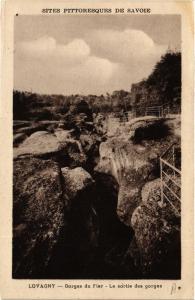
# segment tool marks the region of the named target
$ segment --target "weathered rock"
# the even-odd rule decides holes
[[[174,140],[175,136],[173,128],[177,128],[178,121],[160,119],[155,117],[145,117],[132,120],[125,125],[127,130],[126,135],[122,134],[117,137],[108,138],[106,142],[101,143],[99,148],[100,158],[99,162],[95,169],[98,172],[112,175],[117,181],[119,185],[119,190],[117,210],[118,215],[121,221],[125,223],[126,225],[131,226],[131,217],[134,210],[139,204],[141,200],[141,190],[145,183],[159,177],[159,158],[172,143]],[[131,136],[132,140],[129,140],[129,136]],[[132,135],[130,134],[132,129]]]
[[[67,141],[67,139],[72,139],[72,134],[73,130],[69,130],[57,129],[54,133],[57,138],[59,141],[59,142],[66,143]]]
[[[86,151],[84,152],[89,152],[93,146],[95,141],[94,140],[93,136],[88,134],[81,134],[79,139],[80,139],[81,144],[83,148]]]
[[[112,175],[116,179],[119,184],[119,191],[117,208],[117,212],[119,217],[121,221],[130,226],[130,222],[131,216],[135,208],[139,205],[141,193],[141,189],[144,184],[148,180],[152,177],[158,163],[158,155],[156,155],[156,159],[151,160],[149,156],[151,149],[138,145],[140,144],[135,145],[131,142],[127,142],[122,140],[112,139],[107,142],[100,144],[100,161],[96,168],[96,171]]]
[[[101,136],[100,138],[97,134],[88,132],[89,133],[85,133],[85,132],[81,134],[79,139],[81,143],[83,149],[86,154],[99,156],[99,145],[101,141]],[[96,152],[97,149],[97,153],[93,153]]]
[[[29,137],[21,144],[19,148],[17,148],[14,154],[14,158],[16,158],[22,155],[32,155],[38,157],[42,157],[47,156],[52,154],[56,154],[63,150],[64,149],[64,145],[58,141],[57,137],[54,135],[45,131],[38,131],[34,133]]]
[[[142,190],[142,194],[143,200],[135,210],[132,216],[131,223],[135,233],[136,244],[138,249],[138,257],[135,258],[137,264],[139,260],[139,267],[144,275],[146,276],[158,278],[179,278],[180,276],[180,219],[176,217],[170,205],[167,203],[162,204],[160,196],[160,180],[158,179],[146,184]],[[131,253],[131,245],[129,251]]]
[[[79,193],[83,191],[94,183],[94,181],[89,173],[83,169],[84,168],[79,167],[72,169],[70,169],[67,167],[61,169],[63,177],[65,182],[66,192],[70,199],[74,199]]]
[[[139,186],[137,187],[132,187],[122,186],[124,187],[120,187],[118,197],[117,210],[117,214],[120,220],[127,225],[130,226],[131,222],[130,222],[132,214],[140,202],[140,193]]]
[[[51,130],[53,134],[43,131],[34,133],[17,149],[14,185],[14,251],[14,266],[13,273],[15,278],[90,278],[87,276],[113,276],[113,272],[121,274],[121,278],[134,278],[141,275],[151,279],[154,273],[156,277],[171,276],[170,267],[164,270],[162,265],[172,264],[174,270],[178,270],[179,259],[175,260],[174,256],[180,246],[178,220],[173,214],[169,207],[164,207],[160,201],[159,182],[152,180],[159,177],[159,157],[172,142],[174,137],[180,126],[179,121],[167,120],[152,118],[141,119],[121,125],[112,139],[107,134],[107,141],[99,145],[100,159],[93,175],[96,183],[88,172],[90,156],[94,157],[100,142],[91,122],[86,125],[85,116],[80,114],[78,119],[74,118],[73,122],[74,132],[60,128],[56,129],[56,125]],[[97,126],[101,140],[106,131],[104,121]],[[158,137],[155,131],[162,130],[163,134]],[[131,241],[133,233],[132,226],[135,232],[135,238]],[[44,159],[50,158],[54,160],[41,160],[36,157]],[[97,258],[100,263],[99,271],[97,265]],[[93,161],[91,170],[95,170]],[[139,271],[137,276],[134,267]],[[59,165],[53,161],[58,161]]]
[[[51,160],[46,160],[30,157],[14,160],[14,184],[13,193],[14,197],[13,212],[13,278],[84,278],[86,269],[95,254],[98,240],[98,225],[96,213],[93,207],[94,191],[94,182],[91,176],[84,169],[80,168],[71,169],[67,168],[60,169],[58,164]]]
[[[126,127],[128,127],[129,133],[129,137],[135,142],[139,142],[145,139],[152,140],[158,140],[162,138],[166,138],[167,136],[171,135],[177,138],[181,136],[180,132],[181,124],[180,117],[170,118],[169,119],[154,117],[148,116],[144,116],[146,117],[142,117],[133,119],[126,124]]]
[[[80,142],[71,138],[65,138],[64,134],[57,136],[53,134],[46,131],[37,131],[25,140],[19,147],[14,149],[14,159],[19,157],[30,156],[42,158],[53,158],[58,161],[59,161],[62,166],[66,165],[74,167],[78,166],[82,166],[86,161],[86,157],[82,149]]]
[[[112,138],[107,141],[100,144],[99,153],[100,151],[100,159],[99,163],[95,169],[100,172],[107,173],[114,176],[119,183],[128,175],[124,172],[130,170],[128,169],[136,170],[136,171],[143,167],[148,165],[151,162],[147,159],[151,152],[151,147],[143,147],[138,144],[134,145],[132,141],[125,141],[121,139]]]
[[[155,198],[159,201],[160,201],[161,193],[160,186],[161,188],[161,183],[159,178],[156,179],[145,184],[142,189],[141,194],[141,198],[143,203],[147,203],[148,199],[149,199],[155,195]]]
[[[181,116],[179,115],[178,114],[175,118],[174,115],[171,119],[171,117],[166,120],[165,123],[169,127],[170,133],[170,134],[176,138],[181,138]]]
[[[72,167],[73,168],[78,166],[82,166],[85,165],[86,161],[86,157],[85,153],[84,153],[80,142],[76,140],[72,139],[68,139],[66,145],[65,149],[69,159],[69,163],[67,165]]]
[[[139,118],[132,120],[129,122],[130,134],[130,138],[136,142],[142,141],[144,139],[159,139],[163,133],[163,135],[167,135],[167,128],[165,124],[164,123],[164,119],[162,119],[155,117],[151,117],[147,116],[145,117]]]
[[[34,158],[27,158],[23,159],[19,159],[14,162],[14,176],[13,181],[14,185],[13,190],[13,240],[13,278],[40,278],[44,276],[56,244],[59,238],[61,229],[64,227],[64,202],[60,174],[60,170],[57,164],[50,160],[42,160]]]

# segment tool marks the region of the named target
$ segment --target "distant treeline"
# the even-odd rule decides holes
[[[130,102],[130,92],[122,91],[116,91],[111,94],[103,95],[99,96],[93,95],[84,96],[80,95],[72,95],[68,96],[60,95],[42,95],[34,93],[14,91],[13,96],[13,115],[14,119],[35,119],[39,120],[44,119],[51,120],[49,119],[60,120],[69,110],[72,111],[77,104],[82,101],[85,101],[93,112],[96,113],[100,112],[105,113],[115,111],[117,112],[125,109],[130,110],[131,109]]]
[[[111,94],[101,95],[102,96],[92,95],[83,96],[81,95],[71,95],[67,96],[61,95],[42,95],[35,93],[16,91],[13,92],[13,118],[23,120],[58,120],[62,119],[68,112],[73,111],[75,106],[77,106],[79,102],[84,101],[87,103],[92,112],[96,113],[101,112],[101,113],[116,112],[135,110],[141,113],[145,107],[155,105],[167,105],[170,107],[170,111],[179,111],[181,106],[181,53],[167,52],[155,66],[153,71],[148,78],[136,84],[133,84],[130,92],[122,90],[115,91]]]

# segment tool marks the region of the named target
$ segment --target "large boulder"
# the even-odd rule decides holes
[[[69,137],[69,133],[65,131],[58,133],[53,134],[46,131],[37,131],[28,137],[19,147],[14,149],[14,159],[21,157],[27,156],[31,156],[40,158],[49,159],[51,158],[59,162],[63,166],[67,165],[72,167],[81,166],[86,163],[86,157],[81,146],[80,142],[74,139]]]
[[[96,252],[98,241],[98,223],[96,211],[93,206],[94,195],[94,182],[90,174],[81,168],[69,169],[71,168],[60,168],[58,164],[51,160],[46,160],[30,157],[14,160],[13,215],[13,278],[84,278],[88,273],[88,267]]]
[[[75,197],[78,197],[79,193],[83,192],[85,190],[91,186],[94,182],[94,181],[89,173],[83,169],[84,168],[78,167],[73,169],[67,168],[69,167],[65,167],[61,169],[63,178],[65,182],[65,186],[66,192],[69,197],[69,199],[75,199]]]
[[[141,194],[141,190],[144,184],[152,177],[156,167],[155,163],[153,163],[149,160],[145,160],[140,158],[135,161],[135,165],[130,167],[123,170],[123,177],[120,185],[118,197],[117,212],[119,219],[127,225],[131,226],[131,217],[134,211],[140,202]]]
[[[46,131],[37,131],[31,135],[21,144],[19,148],[17,148],[14,154],[15,158],[20,156],[27,155],[32,155],[36,157],[42,157],[58,153],[64,149],[64,145],[58,141],[57,137],[53,134],[49,133]]]
[[[129,253],[136,262],[136,263],[140,269],[143,276],[157,278],[171,278],[180,279],[180,267],[181,263],[180,258],[180,218],[176,216],[172,208],[168,202],[161,202],[160,183],[160,179],[155,180],[147,183],[142,190],[142,201],[132,214],[131,223],[135,233],[135,241],[137,248],[137,254],[133,251],[136,247],[132,244],[129,249]]]
[[[63,197],[63,191],[61,181],[60,170],[57,164],[51,160],[42,160],[35,158],[25,158],[14,161],[13,188],[13,278],[41,278],[46,275],[46,271],[56,245],[59,239],[61,230],[64,226],[64,206],[65,200]]]
[[[173,137],[177,138],[181,136],[180,130],[181,126],[181,121],[179,116],[178,116],[171,118],[161,118],[149,116],[144,116],[146,117],[141,117],[130,120],[126,125],[126,128],[128,128],[129,134],[129,138],[130,138],[136,142],[140,142],[145,139],[150,140],[158,140],[164,138],[165,138],[170,135]]]
[[[131,180],[130,175],[126,174],[128,170],[137,171],[146,167],[154,161],[158,163],[159,150],[160,144],[156,145],[152,150],[150,145],[139,144],[135,144],[131,141],[127,141],[120,138],[111,138],[105,142],[101,143],[99,148],[100,158],[98,165],[96,167],[96,171],[103,173],[109,174],[115,177],[119,184],[120,183],[125,180]]]

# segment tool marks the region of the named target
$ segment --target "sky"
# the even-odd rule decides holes
[[[136,83],[147,77],[151,72],[156,63],[160,58],[168,49],[177,50],[181,50],[181,23],[180,16],[176,15],[101,15],[37,16],[20,16],[15,16],[14,33],[14,89],[26,91],[30,91],[42,94],[62,94],[66,95],[75,94],[81,94],[85,95],[92,94],[101,94],[112,93],[113,91],[123,89],[129,91],[132,83]]]

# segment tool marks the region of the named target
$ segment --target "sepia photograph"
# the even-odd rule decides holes
[[[181,202],[182,153],[181,149],[182,59],[181,15],[176,14],[82,15],[24,15],[16,14],[14,18],[13,91],[13,175],[12,242],[12,279],[75,279],[102,280],[106,279],[119,280],[156,279],[177,280],[181,279],[182,215]]]

